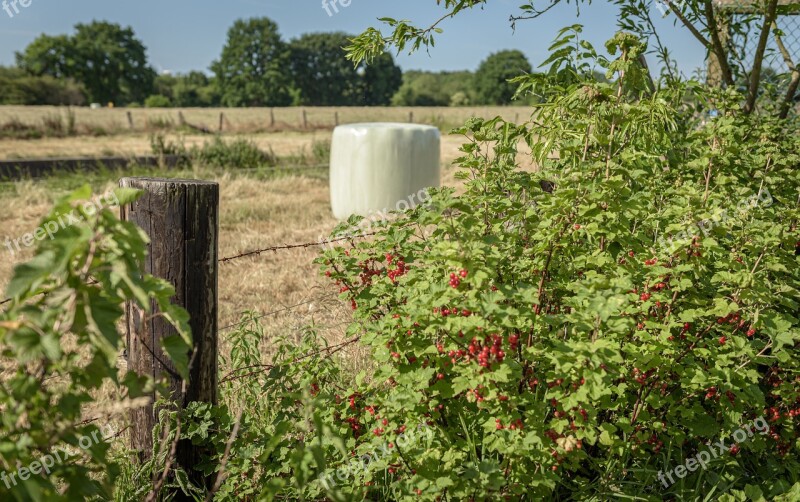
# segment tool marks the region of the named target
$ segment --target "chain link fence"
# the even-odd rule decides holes
[[[741,77],[746,76],[752,68],[755,57],[764,20],[764,2],[759,0],[717,0],[715,3],[719,11],[724,12],[728,21],[729,50],[737,66],[734,70]],[[763,70],[776,75],[788,73],[787,56],[795,65],[800,64],[800,0],[780,0],[778,4],[777,17],[774,27],[770,32],[765,52]]]

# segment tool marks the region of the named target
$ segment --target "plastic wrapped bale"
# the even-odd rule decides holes
[[[391,123],[365,123],[339,126],[334,129],[331,151],[330,181],[332,210],[336,218],[345,219],[354,214],[370,217],[393,210],[404,210],[425,201],[427,195],[426,188],[440,186],[440,131],[434,127],[415,124]]]

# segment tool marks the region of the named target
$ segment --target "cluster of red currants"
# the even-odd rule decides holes
[[[471,356],[477,358],[479,365],[485,368],[489,368],[493,360],[502,364],[506,354],[502,349],[503,339],[500,335],[495,334],[488,335],[485,341],[481,342],[477,337],[473,337],[469,346],[468,351]]]
[[[462,269],[458,275],[455,273],[451,273],[450,276],[449,284],[452,288],[456,289],[460,286],[461,280],[466,278],[468,276],[468,272],[466,269]]]

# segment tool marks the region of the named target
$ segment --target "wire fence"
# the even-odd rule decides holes
[[[729,33],[731,50],[739,64],[739,70],[742,75],[748,75],[754,63],[764,20],[764,13],[757,3],[752,0],[719,1],[720,8],[729,13],[731,19]],[[800,62],[800,1],[780,0],[778,6],[776,23],[770,31],[765,53],[763,67],[766,71],[781,74],[788,72],[787,58],[796,65]]]

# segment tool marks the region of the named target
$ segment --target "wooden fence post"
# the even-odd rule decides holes
[[[275,125],[275,121],[274,108],[270,108],[270,128],[273,128]]]
[[[308,126],[307,113],[306,109],[303,109],[302,112],[302,116],[303,130],[308,129]]]
[[[335,113],[335,126],[338,126],[339,124],[339,114],[337,110]]]
[[[217,404],[218,367],[217,353],[219,188],[217,183],[203,181],[151,178],[122,178],[119,186],[143,190],[144,194],[133,203],[121,209],[121,219],[138,224],[151,238],[143,271],[171,283],[177,290],[172,302],[188,310],[193,338],[193,356],[190,369],[190,377],[183,392],[183,382],[161,349],[160,340],[176,333],[161,316],[150,315],[144,320],[140,309],[130,304],[126,307],[128,350],[128,369],[138,373],[167,379],[171,393],[170,400],[180,409],[195,401]],[[152,430],[158,419],[158,410],[152,405],[131,411],[131,447],[143,459],[150,458],[153,448]],[[175,462],[186,471],[196,484],[209,484],[195,469],[203,452],[188,441],[180,441],[177,446]]]
[[[134,122],[133,118],[132,113],[131,111],[127,111],[127,117],[129,128],[129,129],[133,130],[134,128]]]
[[[220,112],[219,121],[218,133],[222,133],[223,129],[224,121],[224,113],[222,112]]]
[[[409,123],[413,123],[414,121],[414,115],[413,111],[410,111],[409,114]]]

